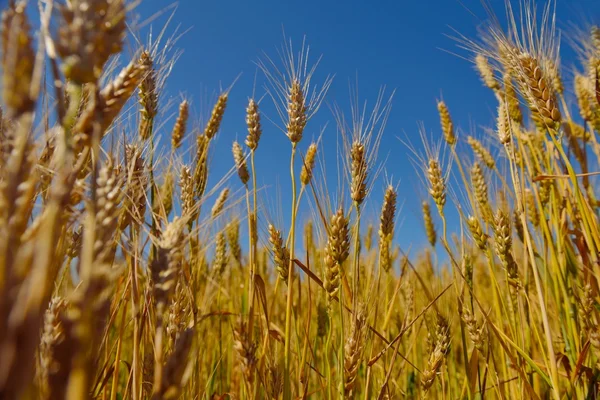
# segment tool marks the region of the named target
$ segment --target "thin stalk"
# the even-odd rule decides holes
[[[291,329],[293,285],[293,280],[295,240],[296,204],[296,182],[294,170],[294,164],[296,149],[296,144],[292,142],[292,150],[290,160],[290,169],[292,188],[292,213],[290,233],[291,237],[290,242],[290,262],[288,272],[288,286],[286,310],[285,342],[284,349],[284,361],[285,365],[284,372],[284,399],[291,399],[290,374],[290,360],[291,336]]]

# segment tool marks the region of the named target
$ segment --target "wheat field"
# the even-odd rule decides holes
[[[173,107],[174,117],[164,120],[160,110],[166,75],[176,61],[150,42],[133,53],[123,51],[132,6],[124,0],[45,1],[31,7],[25,1],[8,1],[1,18],[2,113],[0,119],[0,399],[340,399],[595,399],[600,391],[600,205],[596,188],[600,157],[600,27],[572,28],[568,42],[578,56],[574,72],[561,67],[561,45],[552,3],[506,2],[507,26],[490,21],[477,37],[455,37],[474,67],[473,77],[495,94],[498,119],[487,135],[465,136],[453,123],[450,104],[438,100],[439,129],[400,142],[415,165],[414,176],[423,185],[422,224],[429,245],[408,250],[397,244],[399,207],[407,191],[391,178],[380,188],[382,170],[377,157],[393,98],[382,91],[367,110],[356,98],[350,110],[332,109],[340,146],[334,149],[302,136],[314,115],[323,112],[332,78],[318,79],[306,45],[296,49],[286,41],[280,58],[263,57],[256,65],[267,86],[247,103],[244,140],[216,142],[233,85],[219,93],[202,126],[191,124],[188,99]],[[280,195],[291,211],[279,222],[260,205],[265,193],[257,183],[255,159],[267,157],[260,145],[264,135],[286,134],[290,164],[272,166],[289,172],[291,190]],[[328,190],[321,154],[338,152],[340,191]],[[374,191],[383,192],[380,217],[368,218],[363,207]],[[212,158],[216,146],[231,146],[231,159]],[[216,162],[231,169],[224,177],[212,175]],[[269,103],[276,115],[262,115],[261,106]],[[157,140],[159,128],[170,133],[166,140]],[[309,203],[312,217],[299,217]]]

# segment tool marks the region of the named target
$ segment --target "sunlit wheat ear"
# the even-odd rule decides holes
[[[219,130],[225,110],[227,105],[228,98],[228,94],[229,93],[225,92],[220,94],[217,101],[214,106],[204,131],[204,134],[209,140],[213,138]]]
[[[361,205],[367,195],[367,164],[364,144],[359,141],[354,141],[351,147],[350,155],[351,163],[351,190],[350,194],[353,201],[357,204]]]
[[[179,180],[180,191],[181,209],[182,215],[190,216],[190,220],[196,219],[197,213],[194,196],[194,187],[190,169],[189,167],[184,165],[181,169]]]
[[[544,72],[537,59],[531,55],[526,53],[520,53],[517,58],[520,67],[519,69],[520,73],[518,76],[521,82],[521,89],[530,104],[532,113],[532,118],[539,124],[554,129],[561,120],[561,115],[552,85],[549,81],[547,70]]]
[[[483,231],[481,224],[478,218],[474,216],[469,216],[466,221],[470,232],[476,245],[480,250],[485,251],[487,248],[487,235]]]
[[[501,101],[498,108],[497,125],[497,132],[498,138],[501,144],[505,145],[511,142],[513,133],[511,123],[505,101]]]
[[[44,318],[39,349],[40,367],[39,376],[40,374],[40,392],[41,398],[48,399],[54,398],[53,395],[61,397],[56,391],[58,385],[52,385],[51,379],[57,375],[56,366],[61,364],[59,360],[65,354],[58,354],[60,346],[64,339],[65,334],[63,321],[61,319],[61,315],[68,304],[63,298],[57,296],[53,296],[47,309],[44,314]]]
[[[73,129],[75,133],[75,147],[78,151],[84,146],[90,144],[93,131],[98,123],[102,134],[111,125],[143,77],[147,67],[134,60],[120,72],[118,76],[97,94],[92,95],[92,99],[77,121]]]
[[[503,209],[498,209],[494,219],[494,228],[495,250],[503,266],[507,268],[514,263],[512,256],[512,229],[509,215]]]
[[[433,247],[435,247],[437,240],[437,234],[433,220],[432,214],[431,213],[431,209],[428,201],[422,201],[422,210],[423,218],[426,234],[429,244]]]
[[[232,149],[233,156],[238,175],[243,185],[247,185],[250,177],[246,162],[246,157],[240,144],[236,140],[233,144]]]
[[[152,57],[148,51],[143,51],[139,60],[138,63],[145,68],[145,75],[139,84],[139,100],[141,107],[140,114],[139,135],[142,140],[147,140],[151,135],[153,128],[153,122],[158,110],[158,100],[157,79],[157,75],[154,67],[154,63]]]
[[[491,220],[492,214],[489,202],[488,191],[488,186],[482,169],[479,163],[475,162],[471,169],[471,181],[476,202],[479,209],[483,218],[487,221]]]
[[[478,158],[481,159],[488,168],[493,170],[495,167],[495,161],[492,155],[486,147],[482,143],[472,136],[468,136],[467,141]]]
[[[312,178],[315,161],[317,150],[317,144],[314,142],[309,145],[309,146],[304,159],[303,165],[302,165],[300,178],[302,185],[307,186],[310,182]]]
[[[239,231],[240,227],[240,223],[239,219],[235,218],[226,225],[226,232],[230,251],[232,258],[241,265],[242,261],[242,250],[240,244],[240,235]]]
[[[464,304],[462,310],[461,316],[466,326],[469,337],[473,343],[474,347],[480,351],[484,351],[484,341],[485,337],[484,332],[484,327],[479,324],[476,318],[472,313],[470,307]]]
[[[349,335],[346,339],[344,354],[344,394],[345,398],[354,398],[355,393],[354,392],[357,383],[358,373],[361,363],[364,349],[366,318],[362,306],[352,318],[351,330]]]
[[[534,227],[538,227],[540,223],[540,214],[538,210],[537,205],[534,194],[531,189],[527,188],[524,193],[525,199],[525,203],[528,217],[530,221]]]
[[[35,152],[27,132],[21,132],[14,140],[14,147],[9,155],[5,166],[0,172],[0,230],[7,239],[7,243],[17,243],[27,227],[32,210],[38,176],[35,172]]]
[[[217,199],[216,199],[211,211],[211,215],[214,220],[216,218],[220,215],[224,208],[224,206],[229,196],[230,192],[228,188],[224,188],[220,193]]]
[[[388,94],[385,87],[381,87],[371,108],[367,101],[362,102],[359,95],[357,86],[350,86],[350,99],[351,103],[349,120],[340,107],[335,107],[334,112],[337,128],[340,134],[345,154],[344,165],[347,172],[350,189],[350,195],[354,203],[360,206],[368,196],[375,180],[381,169],[376,163],[382,136],[385,130],[391,109],[394,92]]]
[[[452,120],[448,109],[444,101],[438,101],[437,106],[440,118],[440,122],[444,138],[448,144],[448,145],[453,146],[457,141]]]
[[[186,132],[189,115],[189,104],[187,100],[184,100],[180,103],[178,115],[172,130],[171,135],[171,144],[173,151],[179,148],[181,144]]]
[[[30,93],[35,62],[35,57],[33,47],[33,41],[30,35],[30,25],[26,13],[26,2],[12,3],[2,14],[2,71],[3,75],[2,84],[2,90],[4,103],[7,107],[6,112],[9,118],[15,118],[26,112],[32,111],[35,103]]]
[[[307,122],[307,114],[304,94],[300,82],[294,78],[289,89],[287,111],[288,115],[287,132],[289,138],[292,143],[295,144],[301,140],[303,132]]]
[[[262,130],[260,116],[258,105],[255,100],[251,98],[249,101],[246,111],[246,122],[248,130],[248,134],[246,138],[245,144],[254,152],[257,148],[262,134]]]
[[[432,386],[445,358],[449,351],[450,345],[450,328],[446,319],[439,315],[438,315],[436,327],[434,331],[429,333],[428,339],[431,340],[431,347],[427,365],[422,374],[420,383],[423,391],[427,393]]]
[[[227,241],[224,232],[218,232],[215,243],[215,253],[213,263],[213,269],[215,276],[219,277],[222,276],[226,269],[228,263],[227,246]]]
[[[518,124],[522,124],[523,117],[521,109],[518,95],[514,87],[512,75],[506,73],[503,78],[504,86],[504,99],[507,105],[508,112],[510,119]]]
[[[311,219],[307,221],[306,222],[304,226],[304,233],[303,237],[304,241],[304,246],[306,250],[310,252],[311,250],[315,248],[316,242],[315,244],[314,231],[314,227],[312,219]]]
[[[165,306],[169,301],[175,287],[177,277],[180,271],[183,256],[182,251],[183,247],[183,227],[185,223],[185,219],[176,218],[166,226],[157,242],[157,255],[150,265],[150,269],[153,286],[153,293],[157,306],[162,307],[163,312]]]
[[[154,214],[163,216],[163,211],[165,219],[169,215],[172,210],[173,206],[173,192],[175,188],[175,177],[173,172],[170,168],[163,173],[162,183],[159,188],[158,195],[158,199],[155,204],[153,208],[153,212]]]
[[[590,284],[586,284],[585,286],[581,288],[578,304],[579,306],[577,311],[578,311],[579,320],[584,331],[587,336],[594,325],[592,321],[591,316],[594,310],[595,302],[592,287]]]
[[[274,103],[281,122],[280,128],[288,137],[293,145],[297,144],[302,138],[306,124],[312,118],[319,108],[332,82],[332,78],[328,76],[320,87],[313,84],[313,78],[320,59],[313,63],[309,62],[309,48],[303,40],[299,53],[295,53],[291,41],[284,37],[284,43],[279,52],[280,66],[267,55],[256,63],[267,79],[267,91]]]
[[[269,242],[271,245],[271,249],[273,253],[273,257],[275,268],[278,273],[280,278],[283,282],[287,283],[288,277],[288,272],[290,260],[290,256],[289,252],[287,248],[283,242],[283,239],[280,231],[270,224],[268,228],[269,234]]]
[[[208,159],[209,145],[210,141],[206,135],[202,134],[197,136],[196,145],[197,143],[194,172],[193,171],[194,190],[194,194],[197,200],[201,200],[205,192],[208,178]]]
[[[391,185],[389,185],[386,190],[380,216],[379,239],[380,266],[387,272],[392,268],[392,261],[390,255],[390,245],[393,239],[396,208],[397,194],[395,188]]]
[[[336,213],[332,215],[330,220],[328,238],[325,249],[324,264],[325,262],[324,287],[328,295],[328,303],[331,308],[331,300],[336,296],[339,289],[341,274],[342,263],[348,258],[350,245],[348,221],[344,214],[344,210],[340,207]]]
[[[549,59],[545,59],[544,62],[548,76],[548,80],[549,80],[555,93],[560,95],[564,94],[564,87],[560,71],[560,67],[557,62],[557,61]]]
[[[110,56],[121,51],[126,30],[126,10],[125,2],[121,0],[104,0],[98,1],[80,0],[66,2],[60,9],[62,20],[59,26],[56,42],[56,50],[63,60],[63,71],[66,78],[80,84],[92,82],[99,78],[105,63]]]
[[[94,208],[96,215],[95,240],[93,248],[94,254],[94,260],[103,264],[111,264],[116,248],[114,243],[115,239],[115,233],[118,227],[118,221],[120,213],[120,205],[122,194],[122,178],[114,168],[112,160],[109,158],[105,165],[100,169],[96,183],[95,205]]]
[[[593,97],[596,101],[597,106],[600,106],[600,50],[595,57],[591,57],[588,62],[589,66],[589,78],[591,82]]]
[[[489,60],[484,56],[478,53],[475,58],[475,65],[478,71],[483,83],[489,88],[495,91],[500,90],[500,85],[495,76],[492,68],[489,63]]]
[[[257,361],[257,357],[256,353],[258,348],[258,344],[254,341],[253,336],[248,330],[247,324],[240,318],[234,331],[233,334],[234,339],[233,346],[239,360],[238,365],[246,381],[251,383],[254,379],[254,374]]]
[[[142,221],[146,208],[146,189],[148,182],[145,161],[140,148],[135,145],[126,145],[125,152],[125,158],[126,176],[124,209],[119,218],[119,226],[122,231],[130,225],[132,221]]]
[[[445,205],[446,201],[446,183],[445,178],[442,173],[440,165],[438,161],[434,159],[430,159],[428,163],[427,174],[429,182],[429,193],[432,197],[440,213],[443,214],[443,209]]]

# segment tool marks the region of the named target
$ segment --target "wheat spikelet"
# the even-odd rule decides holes
[[[262,132],[259,110],[258,109],[258,104],[251,98],[249,101],[246,111],[246,122],[248,130],[248,134],[246,138],[245,144],[253,151],[257,149]]]
[[[100,76],[103,66],[110,56],[121,51],[126,28],[125,2],[121,0],[76,0],[68,2],[60,8],[63,20],[59,27],[56,48],[57,52],[63,59],[63,69],[66,78],[80,84],[93,82]]]
[[[494,220],[495,248],[497,254],[505,268],[508,268],[510,264],[514,263],[511,252],[512,246],[512,233],[510,219],[506,212],[501,209],[499,209],[495,215]]]
[[[314,142],[309,145],[302,167],[300,178],[302,185],[307,186],[312,178],[315,161],[317,150],[317,144]]]
[[[438,320],[436,326],[435,333],[430,335],[432,338],[430,354],[427,363],[427,367],[423,372],[421,378],[421,384],[423,392],[426,394],[433,384],[436,376],[440,370],[443,362],[449,350],[450,342],[450,329],[446,319],[438,315]]]
[[[360,205],[365,199],[367,191],[367,163],[364,144],[357,140],[352,143],[350,154],[351,162],[351,198],[355,203]]]
[[[90,144],[92,135],[96,126],[98,126],[102,134],[110,126],[121,110],[143,77],[147,67],[134,61],[124,68],[114,80],[110,83],[99,93],[94,95],[73,128],[76,133],[75,138],[75,143],[76,149],[81,150],[82,147]]]
[[[143,219],[146,207],[146,188],[148,179],[146,173],[145,162],[140,149],[134,145],[126,145],[125,154],[126,177],[124,211],[120,216],[119,222],[119,226],[122,231],[133,221],[139,221]]]
[[[55,353],[64,337],[64,327],[60,317],[67,304],[61,297],[53,296],[47,309],[44,314],[44,321],[39,350],[40,363],[39,380],[40,394],[42,399],[49,399],[58,394],[54,392],[58,386],[51,381],[51,376],[55,374],[60,365],[57,359],[60,355]]]
[[[325,265],[324,282],[324,287],[328,295],[328,300],[330,307],[332,298],[335,297],[339,289],[341,268],[344,261],[348,258],[350,245],[348,221],[344,214],[343,208],[341,206],[336,213],[332,215],[330,222],[327,244],[325,248],[325,252],[324,261]]]
[[[15,118],[26,112],[32,111],[35,103],[30,94],[35,61],[32,39],[30,35],[30,27],[26,12],[26,2],[20,2],[16,4],[12,3],[10,7],[3,12],[2,17],[3,41],[2,45],[3,97],[4,103],[7,107],[8,117]]]
[[[204,134],[208,140],[213,138],[219,130],[223,115],[225,111],[227,103],[228,97],[228,93],[222,93],[219,97],[212,111],[209,121],[208,121],[204,131]]]
[[[354,391],[357,383],[358,373],[362,359],[364,347],[364,330],[366,319],[363,311],[357,311],[354,317],[353,315],[350,335],[346,339],[344,355],[344,398],[354,398]]]
[[[390,255],[390,244],[393,240],[396,205],[397,194],[393,186],[389,185],[384,196],[384,200],[380,217],[379,240],[380,266],[387,272],[391,269],[392,261]]]
[[[157,78],[155,69],[154,69],[152,57],[148,51],[143,51],[139,60],[138,64],[144,68],[146,72],[139,85],[139,101],[142,108],[140,112],[141,116],[139,127],[139,133],[142,140],[147,140],[153,132],[153,122],[158,110],[158,101]]]
[[[182,279],[178,279],[174,292],[174,297],[169,307],[169,315],[166,330],[169,336],[170,343],[169,347],[172,348],[178,338],[184,330],[186,326],[186,311],[185,305],[186,295],[185,289],[182,283]]]
[[[309,220],[305,223],[304,228],[304,236],[303,234],[304,241],[304,246],[306,250],[310,253],[315,247],[314,235],[313,226],[312,220]]]
[[[287,283],[288,279],[290,259],[290,255],[289,251],[285,245],[284,245],[282,236],[280,231],[270,224],[268,228],[269,234],[269,241],[273,255],[274,262],[276,271],[277,271],[281,280]]]
[[[193,191],[194,187],[190,169],[188,166],[183,166],[181,170],[179,183],[181,192],[180,199],[181,199],[182,215],[191,216],[191,220],[195,219],[197,212],[195,205],[194,195]]]
[[[508,112],[510,119],[518,124],[521,124],[523,119],[518,96],[513,84],[513,78],[509,73],[505,74],[503,79],[504,85],[504,100],[507,105]]]
[[[307,122],[307,114],[304,94],[299,79],[294,79],[291,83],[289,90],[287,108],[288,117],[287,130],[287,135],[291,142],[294,144],[298,143],[301,139]]]
[[[222,276],[226,269],[228,263],[227,248],[227,241],[224,233],[220,231],[217,235],[215,243],[215,254],[213,262],[213,269],[214,273],[217,277]]]
[[[595,104],[592,93],[591,83],[589,79],[581,75],[576,75],[574,88],[579,110],[581,115],[584,120],[592,124],[592,126],[596,129],[600,128],[600,110]]]
[[[162,215],[163,210],[165,219],[169,215],[172,210],[173,206],[173,193],[175,186],[175,178],[173,172],[169,169],[165,171],[162,184],[159,189],[159,195],[155,206],[153,210],[154,214],[158,215]],[[184,212],[183,215],[187,215]]]
[[[446,184],[445,179],[442,173],[441,168],[438,161],[432,158],[428,162],[427,174],[429,183],[429,192],[433,199],[436,204],[440,214],[443,214],[443,209],[446,202]]]
[[[193,178],[194,184],[194,195],[199,201],[203,196],[206,188],[208,177],[208,158],[209,140],[206,135],[202,134],[197,136],[197,149],[195,161],[195,165]]]
[[[433,220],[429,203],[426,201],[422,201],[422,211],[426,234],[429,244],[434,248],[437,241],[437,235]]]
[[[229,190],[228,188],[224,188],[220,193],[213,206],[211,213],[212,218],[215,219],[223,210],[226,201],[227,201],[229,194]]]
[[[481,213],[485,220],[489,220],[492,214],[489,203],[488,193],[488,189],[486,181],[482,170],[480,164],[476,162],[473,165],[471,171],[471,180],[477,205]]]
[[[481,78],[484,84],[489,88],[495,91],[500,89],[500,85],[496,78],[487,58],[479,53],[475,58],[475,64]]]
[[[506,106],[506,102],[501,101],[498,108],[497,125],[497,132],[500,143],[504,145],[508,144],[512,139],[512,132],[511,121],[508,114]]]
[[[240,320],[237,327],[234,331],[234,340],[233,347],[237,354],[240,361],[239,364],[241,370],[247,382],[252,382],[254,377],[254,372],[257,362],[256,353],[258,346],[252,339],[252,333],[248,331],[246,323]]]
[[[239,177],[243,185],[247,185],[250,177],[246,162],[246,158],[244,154],[243,150],[240,144],[236,141],[234,141],[232,148],[233,157]]]
[[[477,246],[480,250],[485,251],[487,247],[487,235],[484,233],[479,220],[474,216],[469,216],[467,219],[467,224],[475,242]]]
[[[483,352],[484,346],[484,342],[483,327],[479,326],[478,322],[474,315],[472,314],[470,309],[467,305],[463,305],[461,316],[464,322],[467,329],[468,334],[476,349]]]
[[[525,53],[520,53],[517,58],[519,65],[520,77],[523,93],[525,93],[535,117],[545,126],[553,129],[561,120],[561,114],[556,101],[555,94],[548,77],[547,71],[543,71],[536,58],[529,54]]]
[[[525,203],[529,219],[534,227],[538,227],[540,223],[540,215],[537,208],[534,195],[531,189],[526,189],[524,194],[525,199]]]
[[[162,313],[169,302],[173,291],[175,289],[177,277],[180,271],[182,259],[182,251],[183,245],[182,241],[184,220],[176,217],[173,221],[166,226],[156,245],[157,249],[157,255],[150,265],[150,269],[152,280],[152,286],[154,298],[157,304],[158,314]]]
[[[96,227],[94,247],[94,260],[102,264],[111,264],[116,249],[114,241],[120,213],[119,205],[121,201],[122,180],[115,170],[112,159],[109,158],[105,165],[101,168],[98,174],[95,199],[96,203],[94,207],[96,214],[95,218],[96,222]]]
[[[240,234],[239,236],[240,223],[238,219],[234,217],[226,226],[226,233],[228,241],[231,256],[242,266],[242,250],[240,246]]]
[[[495,161],[493,157],[489,151],[485,148],[483,144],[472,136],[468,136],[467,141],[471,147],[473,151],[484,163],[489,169],[495,169]]]
[[[187,100],[183,100],[180,104],[179,108],[179,112],[171,133],[171,144],[173,151],[179,148],[185,135],[186,131],[189,114],[189,104]]]
[[[457,139],[455,135],[453,123],[448,109],[444,101],[438,101],[437,106],[440,118],[440,121],[444,138],[448,144],[452,146],[452,145],[456,144]]]

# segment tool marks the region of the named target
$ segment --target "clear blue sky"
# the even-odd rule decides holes
[[[484,135],[482,128],[493,126],[496,102],[489,90],[483,87],[471,63],[446,51],[467,55],[447,36],[454,28],[469,37],[475,37],[477,28],[487,17],[479,0],[370,1],[237,1],[217,0],[213,1],[181,0],[170,27],[189,31],[178,41],[176,47],[184,51],[168,82],[167,96],[178,98],[182,94],[191,100],[195,117],[206,116],[219,89],[228,86],[242,73],[232,90],[211,166],[213,183],[232,166],[231,144],[236,138],[242,142],[246,134],[244,112],[248,98],[252,93],[257,69],[254,63],[265,52],[274,58],[282,40],[282,30],[298,47],[305,34],[313,56],[323,55],[316,79],[320,82],[326,74],[335,74],[335,80],[319,113],[308,125],[300,148],[304,150],[325,124],[329,122],[319,151],[324,151],[329,172],[334,173],[337,154],[335,124],[329,105],[336,103],[348,110],[349,85],[357,76],[361,98],[373,102],[381,84],[396,90],[393,106],[380,151],[381,159],[390,156],[386,165],[387,174],[399,181],[399,201],[405,203],[399,218],[402,224],[396,234],[403,247],[419,247],[426,242],[420,214],[420,201],[426,192],[415,177],[408,150],[397,138],[406,137],[418,145],[418,122],[422,121],[429,132],[441,134],[435,99],[443,97],[449,107],[456,126],[465,134]],[[263,134],[258,151],[257,164],[260,185],[268,186],[263,193],[271,216],[279,204],[275,197],[277,184],[281,193],[289,193],[289,140],[263,116]],[[595,0],[558,0],[559,28],[568,28],[573,21],[600,21],[600,2]],[[136,10],[144,20],[171,3],[163,0],[145,0]],[[385,181],[381,180],[375,185],[367,213],[378,215]],[[569,78],[575,60],[563,39],[565,76]],[[269,98],[265,98],[260,106],[270,118],[277,119]],[[256,97],[264,95],[264,77],[259,73],[257,78]],[[289,197],[283,195],[282,215],[289,215]],[[503,1],[491,0],[496,12],[503,15]],[[163,16],[153,22],[155,32],[166,22]],[[235,176],[230,183],[236,189],[240,185]],[[304,206],[300,215],[307,216],[308,208]]]

